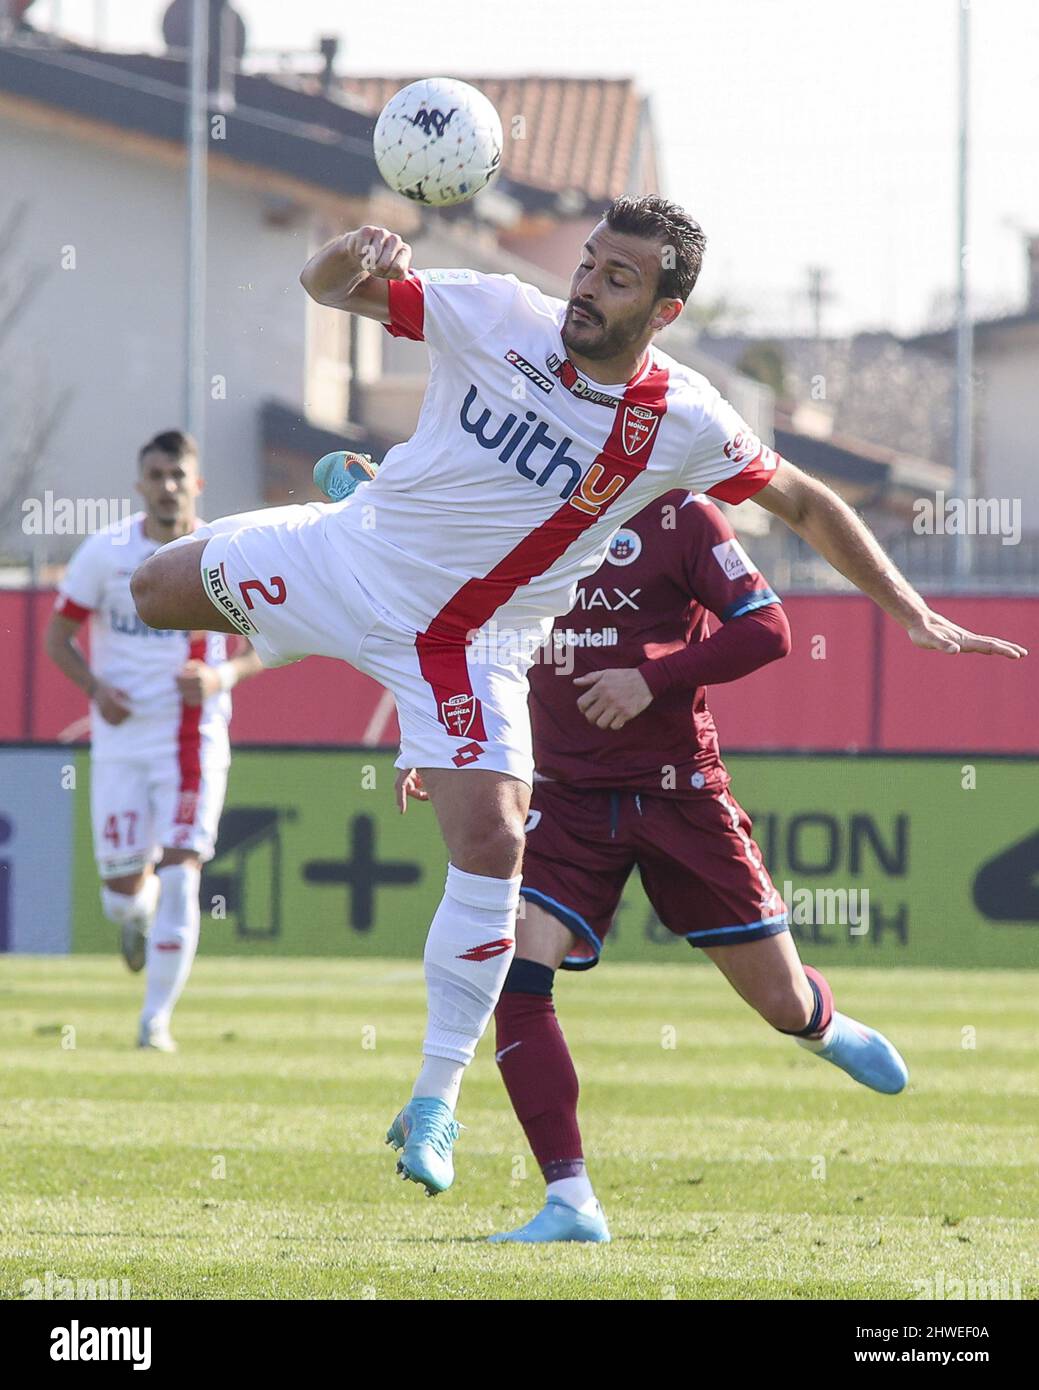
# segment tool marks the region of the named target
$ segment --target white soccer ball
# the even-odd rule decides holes
[[[429,77],[402,88],[387,103],[376,122],[373,144],[377,166],[389,186],[404,196],[428,205],[449,206],[466,201],[489,184],[499,170],[503,144],[502,123],[492,103],[474,86],[452,79]]]

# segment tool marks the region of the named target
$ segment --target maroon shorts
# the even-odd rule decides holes
[[[534,788],[527,824],[521,895],[565,924],[581,943],[565,959],[562,968],[583,969],[596,964],[630,873],[637,866],[646,895],[665,928],[696,946],[718,946],[758,940],[788,930],[785,904],[773,884],[751,832],[751,820],[727,790],[688,799],[621,791],[581,789],[558,783],[538,782]]]

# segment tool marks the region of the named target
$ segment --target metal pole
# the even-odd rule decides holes
[[[959,56],[957,272],[955,340],[956,344],[956,367],[954,452],[956,492],[966,503],[973,493],[972,447],[972,408],[973,338],[970,314],[968,277],[969,261],[968,225],[969,96],[969,0],[959,0]],[[972,537],[965,533],[955,537],[955,572],[958,583],[965,584],[972,570]]]
[[[201,456],[204,459],[205,391],[205,345],[208,101],[208,74],[209,0],[192,0],[190,64],[190,87],[187,120],[188,169],[187,173],[186,322],[184,395],[184,428],[196,438]]]

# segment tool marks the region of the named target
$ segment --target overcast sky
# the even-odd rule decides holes
[[[660,4],[582,0],[403,0],[384,6],[329,0],[236,0],[253,48],[310,48],[324,32],[340,35],[342,71],[460,76],[513,73],[632,76],[652,103],[663,168],[663,192],[686,205],[704,225],[710,242],[697,296],[725,296],[748,307],[759,329],[803,331],[808,327],[807,267],[825,266],[832,295],[823,330],[887,326],[908,333],[927,323],[936,296],[951,289],[955,273],[956,40],[959,5],[969,4],[972,29],[972,106],[971,273],[975,299],[982,313],[1021,308],[1025,290],[1023,229],[1039,233],[1039,4],[1031,0],[672,0]],[[37,0],[32,18],[46,29],[56,16],[66,34],[91,43],[100,30],[109,47],[161,49],[160,23],[166,0]]]

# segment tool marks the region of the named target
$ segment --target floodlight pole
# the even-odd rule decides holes
[[[187,162],[186,285],[184,384],[184,427],[198,442],[200,457],[204,457],[205,401],[205,332],[206,274],[209,0],[192,0],[189,62],[190,82],[186,124]]]
[[[968,0],[957,0],[959,11],[958,174],[956,311],[955,324],[955,407],[954,450],[956,494],[966,502],[971,497],[973,489],[972,442],[973,335],[970,314],[968,275],[969,262],[968,217],[969,102],[970,35],[969,26],[970,10]],[[965,530],[955,537],[955,573],[958,583],[965,584],[972,570],[972,538]]]

